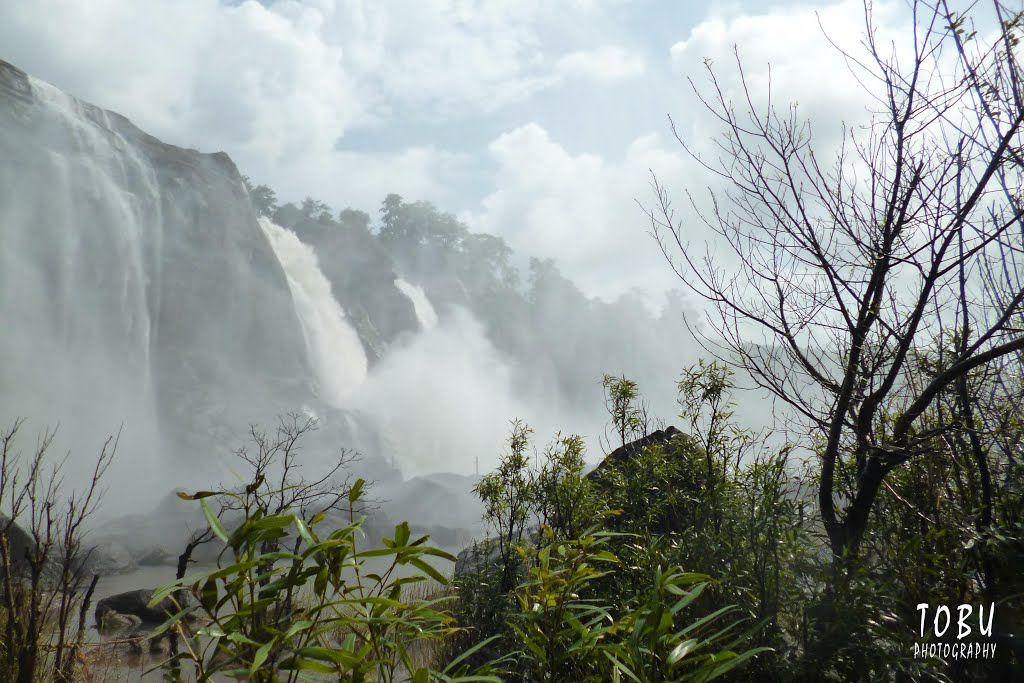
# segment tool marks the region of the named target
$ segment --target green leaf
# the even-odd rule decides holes
[[[254,675],[255,673],[266,660],[268,657],[271,649],[275,643],[275,640],[271,640],[260,647],[256,652],[249,670],[250,677]]]
[[[394,538],[395,546],[399,546],[402,547],[407,546],[410,538],[410,530],[407,520],[395,526],[395,534]]]
[[[685,592],[683,597],[672,606],[671,611],[673,614],[677,613],[682,609],[693,602],[696,598],[700,596],[708,584],[702,583],[697,585],[689,591]]]
[[[358,501],[362,494],[363,489],[366,481],[360,478],[355,482],[350,490],[348,498],[350,504],[354,504]]]
[[[763,652],[772,650],[772,648],[764,647],[759,647],[737,655],[733,652],[726,652],[715,654],[716,659],[721,657],[723,661],[703,675],[699,680],[703,682],[710,681],[727,673],[754,656]]]
[[[446,674],[453,672],[458,665],[481,649],[487,646],[493,642],[500,639],[501,635],[495,635],[480,642],[463,652],[448,664],[442,672]]]
[[[445,587],[449,583],[448,579],[439,572],[427,562],[415,557],[409,558],[409,563]]]
[[[231,642],[240,643],[252,646],[258,646],[258,643],[245,635],[245,634],[238,631],[229,631],[226,639]]]
[[[310,628],[313,626],[313,622],[309,620],[301,620],[292,624],[285,634],[285,638],[290,638],[299,632]]]
[[[204,583],[200,591],[199,599],[202,606],[208,613],[214,613],[216,609],[216,605],[218,596],[218,592],[216,584],[213,579],[208,579]]]
[[[691,638],[680,643],[671,651],[667,659],[667,663],[670,667],[674,667],[679,662],[698,646],[698,640]]]
[[[186,500],[201,500],[201,499],[218,495],[218,492],[208,491],[199,491],[192,494],[182,491],[176,491],[176,495],[181,499]]]
[[[316,539],[313,535],[311,530],[303,520],[296,516],[294,519],[296,528],[301,538],[308,546],[312,546],[316,545]]]
[[[228,536],[221,522],[213,512],[204,497],[200,502],[204,516],[211,529],[218,538],[226,544],[228,541]]]
[[[339,667],[326,664],[306,658],[296,656],[281,665],[282,669],[290,670],[309,671],[314,673],[330,675],[336,673]]]
[[[636,683],[641,683],[641,681],[635,673],[624,663],[611,652],[605,649],[603,653],[611,662],[613,664],[614,670],[620,672]]]

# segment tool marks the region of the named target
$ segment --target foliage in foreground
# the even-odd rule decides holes
[[[321,512],[307,521],[290,509],[268,514],[246,505],[245,496],[253,496],[263,482],[257,479],[242,492],[201,492],[186,497],[199,499],[211,528],[224,545],[217,568],[176,582],[153,594],[154,603],[168,596],[178,596],[183,609],[162,627],[181,637],[176,652],[164,665],[171,678],[180,680],[183,666],[190,667],[197,682],[211,680],[214,675],[245,676],[254,683],[302,680],[311,673],[350,681],[396,681],[410,674],[413,681],[496,681],[482,673],[467,676],[466,667],[455,661],[439,672],[417,662],[414,649],[424,641],[439,640],[451,632],[451,619],[441,608],[441,599],[410,597],[410,586],[432,579],[444,585],[447,579],[429,563],[431,559],[454,560],[450,555],[426,544],[427,537],[412,539],[407,522],[400,524],[382,548],[362,549],[358,543],[360,520],[354,520],[364,485],[358,480],[348,493],[350,523],[321,536],[319,529],[325,517]],[[249,515],[230,533],[208,503],[209,497],[232,497]],[[185,618],[190,612],[188,595],[200,617],[194,623]],[[289,535],[298,540],[287,550],[278,549]]]
[[[602,581],[625,564],[605,548],[612,536],[598,529],[571,540],[556,538],[553,533],[527,556],[520,546],[513,564],[532,567],[526,575],[516,575],[510,589],[521,608],[504,613],[506,643],[494,649],[502,634],[483,638],[451,657],[440,657],[451,640],[464,635],[453,614],[450,595],[433,596],[420,588],[428,581],[447,586],[445,564],[456,558],[427,544],[428,537],[412,538],[408,524],[402,522],[380,548],[362,548],[359,512],[365,484],[360,479],[347,492],[347,523],[326,532],[329,522],[322,512],[305,519],[293,509],[269,510],[257,501],[267,499],[267,478],[259,474],[244,490],[180,494],[199,501],[212,531],[224,546],[215,569],[171,583],[153,595],[153,604],[171,595],[182,608],[160,629],[171,633],[173,653],[163,666],[169,678],[180,681],[186,670],[199,682],[225,675],[244,676],[257,683],[291,682],[317,676],[346,681],[441,681],[456,682],[516,680],[557,681],[709,681],[742,664],[761,650],[735,651],[742,640],[729,627],[707,632],[730,607],[687,623],[682,611],[709,586],[709,578],[673,567],[653,572],[648,591],[629,607],[602,594]],[[244,518],[230,531],[209,501],[219,501],[221,510],[244,511]]]
[[[818,477],[813,454],[807,463],[794,460],[791,448],[767,449],[763,440],[735,425],[732,413],[730,370],[718,364],[701,364],[684,371],[680,384],[680,414],[688,433],[671,432],[641,448],[649,429],[636,384],[621,378],[606,378],[614,436],[631,446],[618,449],[595,471],[584,475],[582,443],[577,437],[557,437],[543,453],[530,454],[529,427],[515,422],[508,451],[497,468],[478,485],[494,535],[467,560],[453,611],[467,633],[450,643],[449,655],[490,636],[502,636],[487,646],[489,655],[515,657],[525,634],[531,634],[553,669],[566,666],[565,653],[588,650],[599,632],[608,641],[628,642],[636,637],[601,630],[605,625],[629,623],[623,616],[670,600],[651,601],[662,577],[682,570],[716,578],[699,582],[701,597],[669,619],[676,631],[728,613],[748,627],[746,645],[764,653],[729,673],[730,680],[795,682],[812,681],[1010,680],[1022,670],[1021,648],[1012,633],[1022,622],[1019,564],[1022,556],[1022,467],[1013,454],[1021,441],[1021,406],[995,377],[976,378],[991,400],[976,407],[994,427],[982,429],[965,422],[930,442],[933,455],[897,470],[881,497],[861,553],[833,558],[815,506],[806,500]],[[920,605],[995,605],[994,633],[974,640],[997,645],[995,659],[956,661],[914,656],[914,644],[934,642],[931,626],[920,634]],[[601,539],[601,556],[587,558],[581,578],[570,570],[582,551],[571,531],[599,521],[585,536]],[[948,420],[948,413],[961,409],[956,391],[942,395],[924,421]],[[990,498],[969,444],[973,435],[987,454]],[[554,574],[571,600],[550,606],[534,595],[559,594],[546,580]],[[644,673],[662,671],[655,680],[679,680],[662,668],[663,655],[648,656]],[[517,668],[521,681],[547,680],[527,662]],[[563,680],[588,680],[589,670],[572,668]],[[553,609],[559,629],[543,621]],[[648,640],[647,653],[659,651]]]
[[[99,496],[99,482],[114,455],[117,439],[111,438],[105,443],[84,489],[69,493],[61,490],[62,461],[53,464],[48,453],[55,435],[51,430],[43,433],[27,459],[17,445],[17,436],[25,421],[18,420],[0,433],[0,680],[15,683],[35,683],[40,680],[68,683],[76,678],[85,635],[86,613],[98,577],[89,573],[90,552],[84,545],[86,522],[95,510]]]

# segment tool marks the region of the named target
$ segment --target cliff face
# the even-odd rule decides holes
[[[257,221],[238,171],[225,153],[206,154],[167,145],[141,131],[125,118],[77,100],[0,61],[0,425],[18,416],[29,417],[35,429],[60,422],[63,436],[86,444],[67,444],[91,452],[123,423],[121,459],[143,474],[150,465],[166,462],[158,453],[177,450],[169,459],[187,462],[222,427],[244,425],[277,408],[296,407],[309,382],[304,342],[284,273]]]

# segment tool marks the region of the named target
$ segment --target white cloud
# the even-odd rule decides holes
[[[217,0],[11,0],[0,7],[0,42],[7,60],[75,95],[128,116],[143,129],[168,142],[209,151],[226,150],[253,179],[275,186],[283,198],[318,193],[330,203],[352,203],[374,193],[374,205],[385,192],[401,187],[413,197],[435,193],[463,160],[419,140],[408,150],[376,154],[344,152],[346,134],[361,125],[400,125],[404,118],[465,121],[524,100],[561,80],[541,40],[545,28],[566,24],[567,15],[595,17],[601,3],[556,5],[538,0],[498,0],[482,3],[454,0],[426,0],[395,5],[361,0],[326,0],[223,3]]]
[[[634,200],[645,202],[650,198],[650,171],[654,170],[662,181],[678,184],[688,164],[677,152],[664,149],[656,135],[641,136],[626,149],[622,160],[614,163],[593,154],[573,155],[551,138],[543,127],[532,123],[504,133],[490,144],[489,152],[497,168],[494,191],[483,200],[480,210],[468,218],[476,229],[502,234],[519,253],[556,259],[565,273],[586,292],[610,299],[634,287],[660,292],[676,283],[647,230],[646,219]]]
[[[877,103],[860,82],[866,75],[853,62],[849,63],[832,43],[861,60],[867,57],[862,42],[865,20],[862,0],[842,0],[824,7],[801,4],[773,8],[762,14],[751,14],[712,12],[691,30],[687,38],[673,45],[670,50],[671,64],[676,73],[692,78],[702,93],[713,94],[702,64],[709,59],[726,99],[742,107],[745,98],[736,61],[738,55],[750,97],[755,107],[763,111],[770,94],[774,109],[784,113],[790,104],[797,104],[796,117],[812,121],[816,139],[831,146],[839,141],[843,122],[856,126],[867,122]],[[902,44],[911,34],[905,11],[894,3],[882,1],[873,4],[874,21],[880,28],[878,39],[883,48],[893,39]],[[718,131],[719,121],[707,114],[694,98],[688,98],[681,110],[688,112],[687,132],[698,140]]]
[[[320,30],[326,17],[322,8],[285,5],[293,11],[281,13],[251,0],[230,7],[213,0],[137,3],[112,0],[81,2],[17,1],[5,10],[0,21],[0,44],[4,44],[16,65],[98,105],[126,114],[149,133],[178,144],[208,149],[251,150],[276,163],[315,147],[332,145],[340,133],[367,117],[353,77],[344,62],[342,48],[327,41]]]
[[[639,284],[658,290],[667,270],[645,232],[645,219],[633,199],[649,202],[649,168],[656,169],[673,194],[709,184],[675,144],[644,136],[610,157],[608,140],[627,139],[625,129],[653,130],[652,118],[594,114],[578,103],[558,100],[554,86],[571,78],[605,81],[633,79],[622,85],[665,93],[663,112],[675,113],[683,137],[702,145],[718,126],[690,100],[673,102],[665,67],[621,46],[634,44],[626,30],[601,13],[619,0],[578,0],[556,4],[542,0],[411,0],[403,4],[353,0],[323,0],[225,3],[217,0],[9,0],[0,4],[0,42],[6,59],[76,95],[129,116],[145,130],[178,145],[229,151],[244,173],[275,188],[284,200],[312,194],[333,204],[372,209],[388,191],[412,198],[428,198],[453,209],[475,202],[464,187],[480,188],[480,181],[461,183],[478,160],[470,154],[488,155],[497,168],[494,189],[471,215],[475,227],[503,234],[522,253],[556,257],[586,291],[610,297]],[[765,91],[768,60],[778,101],[798,99],[802,113],[819,119],[815,134],[838,133],[837,121],[863,111],[866,100],[820,32],[813,9],[801,6],[772,10],[758,17],[719,12],[709,15],[671,48],[672,68],[701,80],[701,60],[710,56],[723,70],[728,95],[738,94],[730,51],[738,43],[756,96]],[[409,135],[404,149],[350,151],[346,134],[369,123],[384,131],[400,129],[407,117],[449,127],[473,126],[476,134],[497,119],[505,129],[534,117],[557,129],[550,106],[587,118],[574,145],[597,133],[605,156],[571,153],[538,125],[523,125],[502,135],[487,149],[457,155]],[[848,46],[863,26],[859,0],[845,0],[820,10],[825,27]],[[513,104],[519,122],[484,116]],[[881,22],[896,17],[889,3],[875,6]],[[651,22],[659,19],[653,2],[644,7]],[[662,101],[654,97],[642,105],[646,112]],[[549,97],[527,100],[545,88]]]
[[[537,27],[544,14],[544,5],[537,1],[496,0],[488,3],[457,2],[450,0],[429,0],[403,4],[400,12],[385,3],[368,3],[351,0],[341,4],[328,23],[335,36],[349,47],[353,63],[366,80],[383,93],[385,100],[438,109],[444,114],[494,110],[525,98],[555,82],[546,64]]]
[[[398,152],[362,153],[343,151],[345,135],[355,127],[415,111],[416,116],[465,118],[517,102],[559,81],[541,48],[538,25],[551,19],[549,5],[538,1],[504,0],[484,4],[442,0],[407,3],[400,12],[384,3],[338,0],[221,3],[216,0],[158,0],[142,3],[115,0],[14,0],[0,9],[0,40],[6,60],[82,98],[128,116],[143,129],[168,142],[209,151],[226,150],[255,181],[271,184],[285,199],[313,194],[335,203],[375,205],[387,190],[438,199],[444,182],[459,172],[463,159],[424,142]]]
[[[642,75],[646,69],[641,55],[633,54],[620,46],[604,46],[593,50],[572,52],[559,59],[556,65],[558,72],[569,77],[580,77],[603,81],[615,81]]]
[[[387,192],[394,192],[411,199],[427,198],[443,207],[456,200],[459,180],[469,171],[469,159],[464,155],[452,153],[432,146],[416,146],[392,153],[369,153],[344,150],[315,150],[284,165],[269,165],[258,156],[239,158],[241,168],[252,169],[252,177],[258,182],[270,184],[277,192],[282,201],[311,196],[335,202],[335,207],[352,206],[373,213]]]

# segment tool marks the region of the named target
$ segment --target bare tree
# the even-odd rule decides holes
[[[352,490],[346,468],[357,458],[353,452],[342,449],[333,464],[313,479],[306,479],[302,474],[300,441],[317,429],[317,419],[292,413],[280,418],[277,428],[271,435],[252,424],[250,431],[253,449],[243,446],[235,451],[235,456],[247,465],[244,485],[237,490],[226,489],[221,491],[219,517],[231,520],[232,513],[242,513],[243,524],[252,523],[264,517],[289,513],[297,514],[309,525],[331,512],[362,512],[376,502],[361,503],[357,510],[350,509],[349,495]],[[179,570],[188,563],[193,548],[211,539],[207,534],[192,536],[186,551],[179,559]],[[281,537],[262,541],[261,554],[268,555],[280,551]],[[278,609],[291,610],[293,597],[290,591]],[[298,553],[302,540],[297,536],[291,540],[291,552]],[[266,587],[270,580],[268,575],[261,580],[261,586]]]
[[[10,514],[0,514],[0,612],[7,612],[0,635],[0,677],[20,683],[33,683],[49,667],[52,671],[52,681],[63,683],[74,679],[78,656],[84,642],[87,612],[98,576],[88,574],[90,551],[83,546],[88,518],[96,511],[100,496],[100,482],[116,451],[117,437],[107,440],[83,489],[63,495],[62,460],[50,467],[48,455],[55,433],[50,430],[41,435],[31,456],[25,460],[15,444],[23,420],[17,420],[0,433],[0,508]],[[45,659],[49,651],[54,652],[52,662]],[[77,621],[77,631],[72,628],[72,620]]]
[[[292,414],[280,418],[276,431],[270,435],[253,425],[249,428],[254,451],[244,446],[235,451],[235,456],[247,464],[246,486],[233,497],[225,497],[224,512],[240,510],[249,518],[256,514],[267,515],[295,512],[307,521],[316,515],[346,508],[348,504],[349,482],[345,470],[356,457],[351,451],[342,450],[333,464],[311,481],[301,475],[300,442],[302,438],[317,429],[317,419]]]
[[[875,498],[889,471],[929,452],[929,444],[964,415],[951,416],[949,424],[923,424],[921,418],[942,392],[958,388],[969,391],[968,375],[1024,351],[1021,319],[1024,290],[1019,272],[1010,274],[1005,254],[1023,252],[1021,196],[1024,87],[1016,52],[1024,12],[1011,12],[998,0],[984,21],[955,13],[944,0],[913,3],[912,59],[899,59],[897,47],[879,42],[870,3],[865,4],[864,58],[844,51],[847,64],[876,102],[870,126],[843,129],[843,142],[833,154],[816,149],[810,123],[799,120],[794,107],[781,112],[770,103],[760,108],[736,57],[742,88],[735,104],[709,63],[710,94],[697,96],[723,126],[718,159],[707,159],[676,135],[688,152],[709,172],[725,180],[728,190],[711,193],[710,209],[689,197],[701,220],[723,239],[717,241],[738,264],[735,270],[690,245],[665,188],[654,178],[655,204],[647,210],[655,236],[679,277],[709,304],[712,332],[704,337],[708,348],[725,343],[724,357],[739,363],[757,383],[790,407],[811,436],[820,459],[819,506],[831,549],[837,557],[858,550]],[[995,273],[1001,296],[984,296],[982,273]],[[920,354],[941,352],[941,363],[926,367],[914,362]]]

